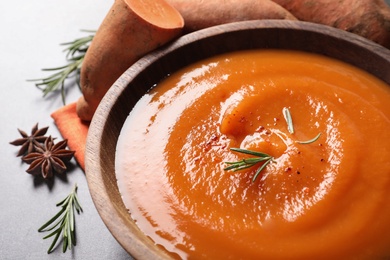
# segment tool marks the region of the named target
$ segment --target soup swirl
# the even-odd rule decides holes
[[[116,158],[116,172],[119,190],[132,217],[144,233],[171,253],[173,257],[196,259],[385,259],[390,255],[390,87],[372,76],[352,66],[323,56],[293,51],[269,50],[254,50],[229,53],[205,60],[187,67],[169,76],[141,99],[130,114],[123,128],[118,142]],[[237,148],[265,153],[273,158],[253,179],[262,162],[238,171],[226,170],[227,162],[235,162],[254,157],[231,150]],[[291,116],[290,121],[285,118],[287,110]]]

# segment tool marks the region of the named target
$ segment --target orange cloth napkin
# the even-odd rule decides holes
[[[89,122],[82,121],[77,115],[76,110],[76,103],[71,103],[59,109],[51,114],[51,117],[54,119],[55,123],[63,138],[68,140],[68,145],[69,149],[75,151],[75,158],[78,163],[83,170],[85,169],[84,157],[85,153],[85,147],[88,130],[89,126]]]

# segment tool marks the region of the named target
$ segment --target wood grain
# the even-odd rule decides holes
[[[165,251],[156,245],[138,229],[124,205],[116,183],[114,160],[117,140],[123,124],[132,108],[141,96],[153,86],[169,74],[189,64],[208,57],[227,52],[246,49],[266,48],[299,50],[321,54],[347,62],[371,73],[377,77],[390,84],[390,50],[363,38],[350,33],[329,27],[305,22],[274,20],[240,22],[212,27],[183,36],[171,44],[144,57],[131,67],[115,82],[101,102],[90,126],[86,148],[86,174],[91,196],[102,219],[112,234],[128,253],[136,258],[149,259],[169,259],[170,257]]]

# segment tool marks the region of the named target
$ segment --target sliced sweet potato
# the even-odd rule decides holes
[[[270,0],[209,0],[205,1],[197,0],[166,0],[171,4],[180,12],[184,19],[185,23],[185,32],[191,32],[197,30],[202,29],[216,25],[239,21],[267,19],[282,19],[297,20],[294,16],[284,8]]]
[[[164,0],[116,0],[100,26],[85,56],[82,66],[80,76],[80,83],[83,96],[77,101],[77,113],[80,118],[87,121],[91,120],[94,113],[101,100],[107,91],[121,74],[142,56],[177,37],[181,34],[184,23],[183,18],[177,10]]]

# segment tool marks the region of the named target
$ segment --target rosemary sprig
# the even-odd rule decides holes
[[[71,193],[64,199],[60,202],[55,205],[58,206],[62,206],[61,210],[53,217],[37,230],[41,232],[53,231],[42,239],[46,239],[55,236],[52,243],[47,252],[48,254],[51,253],[62,232],[63,244],[63,252],[65,252],[68,248],[70,251],[71,247],[76,245],[75,230],[75,220],[74,211],[76,210],[79,215],[81,211],[82,213],[82,208],[79,202],[77,194],[77,184],[75,184],[73,188]]]
[[[231,165],[223,169],[226,171],[230,170],[237,171],[252,167],[253,166],[261,162],[265,162],[256,170],[256,172],[253,178],[252,177],[252,182],[254,182],[257,178],[260,173],[270,162],[274,160],[275,159],[271,156],[265,153],[250,150],[237,148],[231,148],[230,150],[241,153],[250,155],[257,156],[256,158],[249,158],[243,159],[239,161],[233,162],[224,162],[229,165]]]
[[[68,63],[66,65],[58,67],[42,69],[42,71],[50,71],[55,72],[47,77],[43,78],[28,80],[37,82],[35,85],[42,91],[44,97],[48,94],[57,90],[60,89],[63,104],[65,105],[65,83],[67,79],[74,77],[76,78],[75,82],[79,87],[79,79],[80,71],[85,54],[94,36],[94,31],[85,31],[88,32],[93,33],[93,34],[83,37],[74,40],[74,41],[61,44],[61,45],[65,45],[69,46],[63,50],[66,52],[66,59]]]

